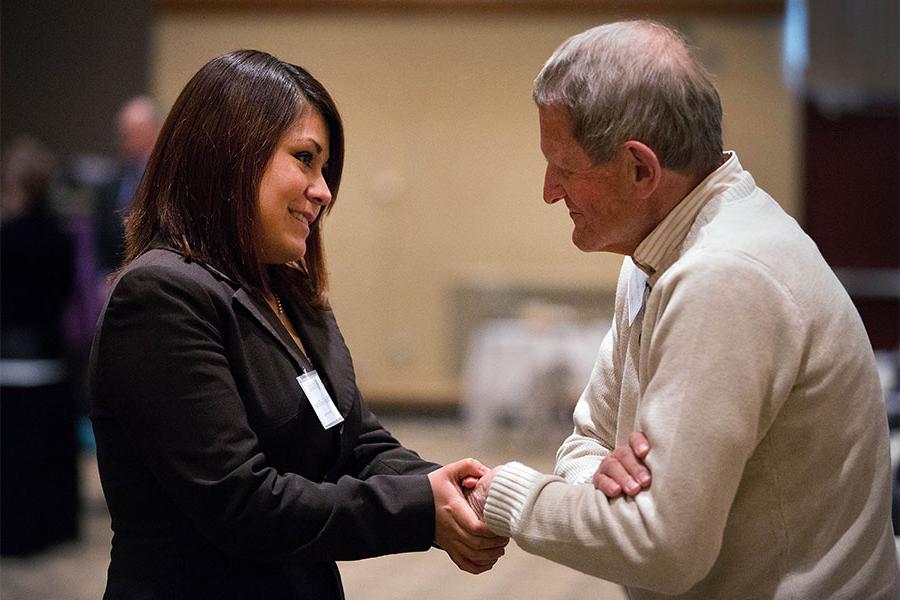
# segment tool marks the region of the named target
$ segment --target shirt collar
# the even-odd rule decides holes
[[[699,184],[681,200],[636,248],[632,257],[634,264],[649,276],[649,283],[651,287],[665,269],[677,260],[678,252],[697,216],[710,199],[738,181],[743,170],[735,152],[730,151],[725,153],[727,157],[724,163]]]

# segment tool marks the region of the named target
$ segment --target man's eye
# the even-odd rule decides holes
[[[293,155],[299,161],[308,166],[312,164],[313,157],[311,153],[305,152],[300,152]]]
[[[556,167],[556,170],[557,174],[560,178],[567,179],[571,177],[573,173],[569,170],[565,169],[561,167]]]

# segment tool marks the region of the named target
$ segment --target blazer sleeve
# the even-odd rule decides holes
[[[426,474],[438,469],[441,465],[423,460],[417,453],[404,447],[380,423],[377,418],[360,397],[361,417],[361,433],[354,448],[351,472],[354,476],[365,479],[378,474],[403,475]]]
[[[299,557],[318,560],[346,560],[428,548],[433,540],[434,510],[430,486],[425,475],[372,474],[365,479],[344,476],[335,483],[318,483],[292,473],[278,472],[268,465],[248,418],[229,365],[223,336],[225,319],[235,318],[230,306],[208,286],[184,272],[167,265],[149,265],[127,271],[117,283],[105,311],[95,347],[94,388],[112,412],[119,426],[168,497],[205,537],[228,553],[255,559],[280,560]],[[366,446],[383,449],[376,454],[410,458],[376,423],[371,424]]]

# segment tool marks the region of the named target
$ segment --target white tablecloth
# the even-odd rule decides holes
[[[472,337],[465,361],[462,382],[462,393],[465,410],[471,426],[477,433],[485,433],[500,420],[513,425],[523,423],[533,425],[541,420],[563,415],[570,421],[573,408],[590,375],[600,344],[610,325],[608,321],[541,323],[526,319],[499,319],[486,322]]]

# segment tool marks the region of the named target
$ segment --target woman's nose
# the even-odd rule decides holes
[[[324,176],[320,176],[307,190],[308,197],[314,202],[324,207],[331,203],[332,197],[330,190]]]

